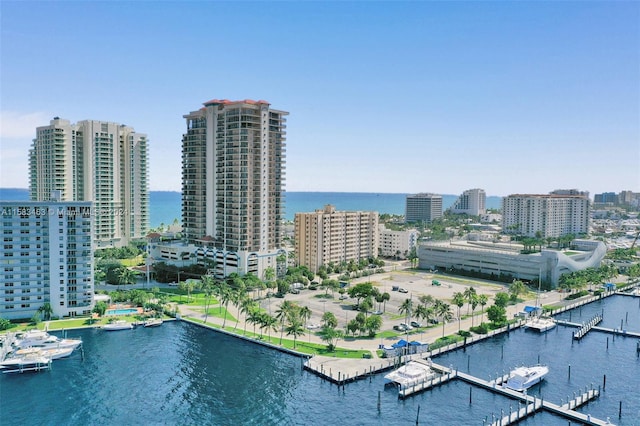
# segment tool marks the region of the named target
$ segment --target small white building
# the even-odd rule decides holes
[[[379,226],[379,245],[380,255],[383,257],[396,257],[406,259],[412,249],[417,247],[419,234],[416,229],[412,229],[401,231],[387,229],[383,224]]]

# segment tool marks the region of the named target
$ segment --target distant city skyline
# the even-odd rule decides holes
[[[290,113],[287,122],[286,191],[460,194],[471,188],[481,188],[494,197],[520,193],[546,194],[554,190],[574,188],[591,193],[640,191],[640,2],[200,2],[196,11],[182,2],[33,2],[4,1],[0,3],[0,187],[28,188],[28,154],[38,126],[45,126],[55,116],[72,121],[96,120],[120,123],[142,130],[148,135],[150,190],[181,190],[181,142],[185,129],[184,113],[212,99],[262,99]]]

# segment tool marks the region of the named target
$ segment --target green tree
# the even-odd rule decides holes
[[[338,321],[334,314],[331,312],[325,312],[322,317],[322,322],[324,327],[336,328],[338,325]]]
[[[38,313],[42,315],[43,320],[46,321],[50,320],[53,313],[52,305],[48,302],[46,302],[37,309]]]
[[[126,267],[122,267],[119,271],[118,281],[120,285],[134,284],[136,280],[136,274],[130,269]]]
[[[287,333],[287,335],[292,335],[294,338],[294,349],[296,348],[297,338],[305,334],[301,319],[294,315],[289,318],[289,322],[285,330]]]
[[[481,324],[483,321],[484,311],[484,307],[488,302],[488,296],[485,294],[480,294],[478,297],[478,302],[481,306],[482,311],[481,320]]]
[[[503,292],[497,292],[494,298],[494,304],[497,306],[504,308],[508,305],[510,299],[508,294]]]
[[[461,316],[460,311],[465,302],[465,298],[464,294],[459,292],[455,292],[453,295],[452,303],[457,306],[458,310],[458,316],[459,332],[461,328]]]
[[[442,322],[442,327],[443,333],[442,337],[444,337],[445,329],[445,325],[447,321],[450,321],[452,314],[450,310],[450,305],[438,299],[435,303],[434,309],[437,315],[441,318]]]
[[[92,311],[92,312],[97,313],[100,317],[104,316],[105,313],[108,307],[107,303],[103,301],[97,301],[95,305]]]
[[[399,310],[400,313],[405,315],[405,321],[407,324],[411,321],[413,306],[413,302],[411,298],[408,298],[400,305]]]
[[[474,287],[470,286],[465,289],[463,293],[464,297],[466,300],[468,304],[468,309],[467,316],[469,313],[469,308],[471,304],[471,302],[477,293]]]
[[[327,343],[327,350],[331,352],[335,350],[335,344],[338,339],[343,337],[342,331],[330,326],[324,325],[320,332],[320,337],[323,342]]]
[[[487,316],[489,320],[494,324],[498,326],[502,325],[506,323],[506,310],[504,307],[494,304],[487,309]]]
[[[368,332],[371,338],[375,337],[377,331],[381,329],[382,323],[382,318],[378,315],[370,315],[365,321],[365,328]]]
[[[11,327],[11,323],[8,319],[2,318],[0,318],[0,330],[7,330]]]
[[[525,293],[526,291],[526,287],[524,283],[522,281],[518,280],[514,280],[509,287],[510,299],[514,302],[518,300],[519,295]]]
[[[201,277],[200,286],[201,290],[205,293],[205,315],[204,322],[207,322],[210,304],[210,300],[215,290],[215,282],[213,277],[209,275],[204,275]]]

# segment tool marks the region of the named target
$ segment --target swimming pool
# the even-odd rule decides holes
[[[139,313],[137,308],[123,308],[121,309],[110,309],[106,310],[105,315],[126,315],[135,314]]]

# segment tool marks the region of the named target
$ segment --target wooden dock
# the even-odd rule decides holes
[[[581,326],[579,330],[573,333],[573,339],[579,340],[583,337],[592,329],[603,320],[602,314],[597,314],[587,322]]]
[[[593,326],[590,330],[602,332],[615,335],[626,336],[637,338],[640,338],[640,332],[628,331],[624,329],[615,329],[597,326]],[[566,326],[571,327],[579,328],[584,326],[581,324],[563,320],[556,320],[557,324]]]

